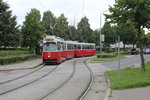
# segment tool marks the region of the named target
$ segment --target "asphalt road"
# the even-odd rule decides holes
[[[120,60],[120,64],[121,70],[122,68],[131,67],[139,67],[141,62],[140,59],[140,55],[128,55],[127,57]],[[118,69],[118,61],[116,60],[117,61],[103,62],[102,64],[107,67],[111,69],[112,70]],[[145,54],[144,56],[145,62],[150,61],[150,54]]]

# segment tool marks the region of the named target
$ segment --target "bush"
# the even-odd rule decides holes
[[[0,51],[0,56],[4,56],[2,57],[6,56],[11,55],[18,55],[23,54],[27,54],[31,53],[27,50],[2,50],[4,51]]]
[[[29,60],[30,59],[37,58],[37,55],[31,54],[27,54],[29,55],[19,55],[15,56],[1,57],[0,60],[0,64],[2,65],[12,63],[23,61]]]
[[[30,50],[27,48],[15,48],[11,47],[13,48],[8,48],[0,47],[0,50]]]
[[[113,58],[117,56],[114,54],[99,54],[98,53],[97,58]]]
[[[119,53],[122,55],[126,55],[130,53],[128,51],[124,51]]]

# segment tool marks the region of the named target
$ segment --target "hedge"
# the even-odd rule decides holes
[[[0,47],[0,50],[29,50],[29,48],[15,48],[11,47],[13,48],[8,48]]]
[[[97,58],[113,58],[117,56],[114,54],[99,54],[98,53]]]
[[[27,54],[31,53],[27,50],[2,50],[4,51],[0,51],[0,57],[1,57],[12,55],[18,55],[23,54]]]
[[[12,63],[23,61],[24,61],[31,59],[39,57],[38,56],[33,54],[30,54],[26,55],[19,55],[15,56],[1,57],[0,60],[0,65],[2,65]]]

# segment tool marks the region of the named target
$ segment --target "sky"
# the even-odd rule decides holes
[[[39,10],[40,10],[41,14],[45,11],[50,10],[56,17],[60,16],[60,14],[64,13],[65,17],[67,17],[70,25],[74,25],[74,23],[77,24],[83,16],[85,16],[89,19],[89,23],[90,23],[92,29],[96,29],[100,28],[100,14],[104,11],[106,11],[105,13],[110,13],[107,11],[110,5],[111,7],[115,2],[115,0],[2,0],[8,3],[10,7],[10,11],[11,9],[13,11],[13,15],[16,15],[17,17],[18,24],[21,24],[22,26],[22,22],[25,20],[25,16],[31,11],[31,8],[35,8]],[[102,15],[101,14],[102,20],[102,26],[104,23],[104,18],[106,18]]]

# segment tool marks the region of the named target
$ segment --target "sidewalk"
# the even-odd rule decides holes
[[[120,90],[112,90],[112,97],[110,97],[110,100],[150,100],[150,85],[149,87],[145,87],[132,89]]]
[[[0,71],[14,70],[28,69],[34,68],[35,67],[41,64],[42,64],[42,59],[38,59],[34,60],[28,61],[21,63],[16,64],[4,65],[0,65]]]

